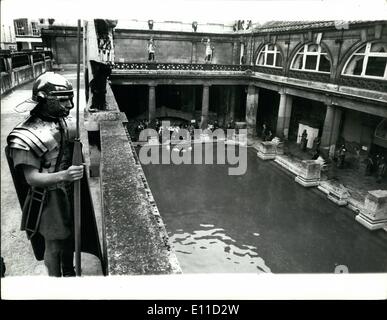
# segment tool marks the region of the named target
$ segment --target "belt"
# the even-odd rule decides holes
[[[46,187],[46,190],[50,191],[60,189],[67,189],[71,184],[71,182],[66,182],[62,181],[64,182],[59,182]]]

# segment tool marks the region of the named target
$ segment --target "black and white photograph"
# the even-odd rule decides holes
[[[387,299],[387,1],[251,0],[82,1],[48,0],[35,1],[3,0],[1,6],[1,297],[8,300],[51,299],[330,299]],[[155,305],[144,316],[167,315],[176,317],[188,310],[164,309]],[[204,309],[198,305],[189,312],[220,314],[220,308]],[[227,306],[228,315],[239,311]]]

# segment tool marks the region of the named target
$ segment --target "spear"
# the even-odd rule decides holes
[[[74,219],[75,253],[75,266],[76,276],[81,276],[81,198],[81,189],[80,180],[76,180],[74,183]],[[73,155],[72,164],[77,166],[82,165],[82,148],[80,140],[79,119],[79,100],[80,78],[80,65],[81,43],[80,30],[81,32],[81,22],[78,18],[78,26],[77,31],[78,45],[77,68],[77,85],[76,108],[76,138],[75,136]]]

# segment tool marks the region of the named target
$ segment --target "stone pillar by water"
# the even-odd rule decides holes
[[[235,102],[236,104],[235,98],[236,94],[236,90],[235,86],[231,86],[230,89],[229,101],[229,105],[228,120],[235,120]]]
[[[374,191],[369,191],[364,204],[364,210],[361,211],[359,215],[356,216],[356,220],[363,225],[369,229],[374,230],[383,228],[387,227],[387,190],[372,190]]]
[[[150,122],[155,119],[156,111],[156,103],[155,84],[150,84],[149,87],[149,93],[148,112],[148,118],[149,122]]]
[[[246,101],[246,116],[247,132],[248,138],[251,138],[256,136],[256,122],[258,103],[259,94],[258,88],[257,88],[253,85],[249,85],[248,87]]]
[[[340,131],[339,133],[342,115],[342,111],[340,108],[336,107],[335,108],[335,115],[332,130],[332,132],[330,144],[330,156],[333,157],[334,155],[334,149],[335,151],[337,141],[339,137]]]
[[[295,179],[295,181],[305,187],[311,187],[318,186],[319,184],[320,179],[321,175],[321,164],[314,160],[303,160],[301,163],[301,167],[297,170],[299,170],[298,174]]]
[[[202,105],[202,109],[201,122],[200,127],[203,129],[207,128],[208,124],[208,120],[209,104],[209,86],[208,84],[204,84],[203,86]]]
[[[330,156],[332,157],[334,153],[336,143],[339,133],[339,129],[342,113],[337,107],[330,105],[327,108],[321,140],[321,144],[322,148],[328,151]]]
[[[191,98],[192,106],[192,110],[191,108],[192,114],[192,119],[196,119],[196,86],[192,86],[192,100]]]
[[[290,118],[291,120],[292,104],[293,100],[292,96],[287,94],[286,97],[286,105],[284,123],[284,128],[283,130],[285,139],[288,139],[289,134]]]
[[[332,130],[334,119],[334,112],[335,114],[334,106],[330,106],[328,105],[327,107],[326,114],[324,122],[323,130],[321,138],[321,146],[324,148],[329,148],[331,139]]]
[[[287,96],[285,92],[281,90],[279,93],[280,94],[280,98],[278,114],[277,119],[276,136],[280,138],[283,138],[284,134],[285,120],[286,104]]]

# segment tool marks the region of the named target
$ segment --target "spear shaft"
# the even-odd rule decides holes
[[[75,247],[75,266],[76,276],[81,276],[81,198],[81,181],[77,179],[74,183],[74,225]],[[78,18],[78,26],[77,30],[78,44],[77,69],[77,85],[76,108],[76,137],[74,142],[74,146],[72,164],[77,166],[82,165],[82,148],[80,140],[79,117],[79,101],[80,79],[80,65],[81,43],[80,33],[81,31],[81,22]]]

